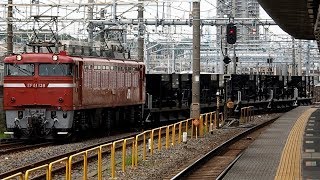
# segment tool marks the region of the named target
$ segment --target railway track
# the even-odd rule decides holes
[[[64,172],[66,168],[62,163],[61,166],[57,167],[56,168],[52,170],[52,175],[59,174],[60,172]],[[83,164],[83,159],[77,159],[79,160],[75,160],[72,162],[72,166],[77,169],[77,166],[82,166]],[[94,155],[89,155],[87,158],[88,165],[89,167],[89,163],[93,160],[96,160],[97,158],[97,154],[92,154]],[[40,174],[42,175],[38,175],[34,177],[32,178],[36,180],[41,180],[46,178],[46,174]],[[122,151],[123,146],[121,145],[123,144],[117,144],[117,145],[115,148],[116,152]],[[102,156],[109,155],[111,154],[111,150],[107,150],[102,152]],[[88,179],[92,178],[94,177],[89,177],[91,173],[91,176],[96,176],[97,174],[92,172],[88,172]],[[143,139],[140,139],[138,142],[140,145],[143,141]],[[167,133],[164,131],[161,132],[162,136],[163,135]],[[127,136],[130,137],[134,136],[140,133],[137,133],[131,136]],[[119,139],[115,140],[110,141],[110,142],[115,141],[116,141]],[[102,143],[104,144],[109,143],[109,142],[105,142],[107,143]],[[124,138],[121,138],[118,140],[122,139]],[[57,179],[60,179],[60,175],[59,178]],[[88,149],[90,149],[89,147]],[[63,178],[62,176],[61,178]]]
[[[105,144],[122,139],[131,137],[136,135],[140,133],[135,132],[133,133],[129,133],[119,138],[110,140],[110,141],[98,143],[84,148],[79,149],[66,153],[62,154],[52,157],[47,158],[47,159],[36,162],[32,164],[27,165],[22,167],[17,168],[7,172],[0,174],[0,179],[2,179],[9,176],[20,172],[24,173],[28,170],[41,165],[48,164],[54,161],[61,159],[65,157],[68,157],[79,152],[85,151],[85,150],[89,149]],[[41,179],[42,175],[41,174],[36,177]],[[56,170],[53,171],[56,172],[60,170],[58,169]],[[75,165],[77,162],[78,161],[75,161]]]
[[[12,143],[0,145],[0,154],[2,155],[11,153],[20,152],[22,151],[36,149],[41,147],[45,147],[49,146],[53,144],[52,142],[47,142],[30,145],[29,144],[25,144],[25,142],[14,142],[16,143]]]
[[[2,138],[4,139],[0,139],[0,144],[2,144],[14,142],[20,141],[22,140],[10,138]]]
[[[227,142],[221,146],[215,149],[215,156],[230,156],[223,159],[218,160],[223,165],[219,165],[225,168],[244,150],[246,146],[243,146],[243,144],[250,144],[256,137],[250,134],[250,133],[257,129],[261,128],[271,123],[277,119],[275,118],[263,124],[250,129],[246,131],[239,136],[235,137]],[[32,165],[28,165],[24,167],[18,168],[6,173],[0,174],[0,179],[19,172],[24,172],[29,169],[46,164],[48,164],[59,159],[61,159],[85,150],[93,148],[103,144],[107,144],[107,143],[134,136],[139,133],[132,133],[126,136],[116,139],[111,140],[107,142],[104,142],[97,144],[81,149],[76,150],[68,153],[53,157],[49,158],[45,160],[34,163]],[[61,167],[57,167],[53,169],[52,174],[59,174],[59,172],[65,171],[65,166],[61,165]],[[170,176],[178,179],[185,178],[185,176],[180,176],[179,174],[185,175],[185,172],[180,172]],[[46,174],[38,174],[31,178],[35,179],[44,179]],[[83,160],[75,161],[71,165],[76,167],[78,164],[83,163]],[[224,169],[220,169],[216,171],[215,177],[220,176]],[[95,154],[91,156],[88,156],[88,163],[92,159],[98,158]],[[231,146],[237,140],[240,145],[236,145]],[[230,152],[226,152],[226,148],[228,148]],[[217,159],[216,159],[214,164],[217,164]],[[255,132],[259,135],[261,132]],[[105,153],[111,153],[106,151]],[[176,174],[178,174],[177,176],[176,178]],[[207,158],[209,157],[204,157]]]
[[[12,171],[1,174],[0,175],[0,179],[4,177],[7,177],[13,174],[20,172],[24,172],[29,169],[46,164],[48,164],[59,159],[61,159],[65,157],[68,157],[79,152],[81,152],[101,145],[106,144],[122,139],[133,137],[139,134],[140,132],[138,133],[131,133],[123,137],[117,139],[113,139],[109,141],[96,144],[89,147],[88,147],[64,154],[55,157],[49,158],[43,161],[40,161],[31,165],[30,165],[16,169]],[[61,165],[57,164],[53,170],[52,171],[52,175],[59,174],[62,172],[64,172],[66,168],[63,163]],[[72,163],[72,166],[76,168],[76,167],[80,165],[81,167],[83,164],[83,159],[74,159]],[[39,173],[34,176],[32,176],[32,179],[37,179],[41,180],[42,179],[46,179],[46,174],[44,173]],[[97,154],[91,154],[93,155],[88,155],[87,160],[88,163],[97,158]],[[122,151],[122,146],[121,144],[117,144],[116,151]],[[107,150],[102,152],[102,155],[110,155],[111,151]],[[138,141],[139,144],[143,142],[143,138]],[[165,131],[162,131],[162,135],[166,133]]]
[[[190,165],[183,170],[179,169],[175,172],[169,177],[163,178],[166,179],[176,180],[179,179],[222,179],[227,173],[232,166],[242,154],[242,153],[260,134],[266,127],[268,125],[274,122],[278,118],[274,118],[264,123],[251,128],[229,140],[224,143],[218,147],[214,149],[199,159],[196,160]]]
[[[11,147],[9,146],[21,144],[25,143],[22,141],[4,141],[6,142],[1,142],[0,145],[0,150],[4,148]]]

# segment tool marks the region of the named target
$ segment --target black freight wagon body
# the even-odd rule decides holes
[[[264,75],[233,75],[211,74],[200,74],[200,101],[201,113],[216,110],[217,96],[217,92],[219,92],[220,98],[220,108],[223,109],[226,101],[230,98],[234,103],[235,115],[241,107],[248,106],[255,106],[256,110],[270,111],[277,109],[291,109],[299,105],[306,105],[311,103],[313,94],[313,77],[309,76],[286,76]],[[186,119],[190,117],[190,108],[192,96],[192,74],[146,74],[146,102],[144,110],[146,122],[158,123],[165,121],[174,121]]]

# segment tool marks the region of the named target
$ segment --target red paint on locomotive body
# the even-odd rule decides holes
[[[81,69],[75,78],[76,86],[74,93],[75,96],[74,103],[76,109],[110,107],[118,107],[143,104],[145,100],[144,93],[145,88],[144,83],[145,79],[144,74],[144,64],[133,61],[110,60],[95,58],[73,58],[77,68]]]
[[[74,62],[69,56],[57,56],[60,58],[56,61],[53,60],[53,54],[43,54],[36,53],[32,54],[21,54],[22,60],[17,60],[16,56],[12,56],[5,58],[4,62],[6,65],[6,70],[4,80],[4,110],[9,110],[29,108],[42,108],[62,110],[66,111],[73,109],[73,95],[72,93],[74,86],[72,74],[65,76],[62,74],[56,74],[52,73],[48,76],[42,72],[40,72],[42,66],[45,65],[54,69],[55,68],[60,72],[64,72],[60,69],[62,65],[70,65]]]

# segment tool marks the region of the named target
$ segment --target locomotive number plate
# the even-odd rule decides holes
[[[31,88],[44,88],[47,86],[45,84],[41,83],[28,83],[27,82],[26,87]]]

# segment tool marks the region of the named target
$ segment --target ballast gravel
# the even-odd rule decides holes
[[[242,127],[234,128],[230,128],[214,130],[213,134],[208,133],[202,138],[194,139],[188,139],[187,143],[182,143],[178,145],[160,151],[156,151],[153,155],[149,157],[144,161],[138,161],[138,167],[133,169],[128,167],[125,173],[120,170],[116,172],[116,177],[118,180],[122,179],[127,180],[147,180],[168,179],[179,170],[182,170],[190,164],[224,142],[230,139],[236,135],[248,129],[243,127],[251,127],[257,125],[274,118],[279,116],[282,114],[272,114],[268,115],[255,116],[255,120],[249,123]]]
[[[80,141],[82,142],[73,143],[58,145],[54,145],[46,147],[23,151],[21,152],[2,155],[0,153],[0,174],[10,171],[17,168],[38,162],[44,160],[48,159],[50,157],[61,155],[70,152],[87,147],[100,143],[105,142],[112,141],[112,140],[127,136],[129,134],[122,134],[120,135],[94,139],[90,140]]]
[[[254,120],[247,124],[241,127],[221,128],[223,129],[214,130],[212,134],[208,133],[204,137],[195,139],[196,138],[188,139],[187,143],[183,143],[173,146],[168,149],[163,148],[161,151],[155,151],[152,156],[148,156],[145,161],[139,160],[138,165],[136,168],[126,167],[126,172],[122,172],[121,168],[117,168],[116,175],[116,179],[135,179],[139,180],[146,179],[163,179],[168,178],[179,169],[181,170],[186,167],[191,163],[219,145],[238,134],[244,131],[249,127],[260,124],[268,120],[272,119],[281,115],[281,114],[275,114],[255,116]],[[100,142],[105,142],[115,138],[114,135],[110,137],[102,138],[76,143],[58,145],[10,154],[4,155],[0,155],[0,174],[17,168],[23,166],[47,159],[49,157],[73,151],[76,149],[81,149]],[[96,179],[96,173],[89,170],[88,175],[93,174],[87,178],[89,179]],[[88,169],[96,171],[96,163],[89,163]],[[109,167],[107,172],[103,172],[104,176],[103,179],[110,179]],[[77,173],[73,172],[74,176],[80,178],[81,175],[77,176]]]

